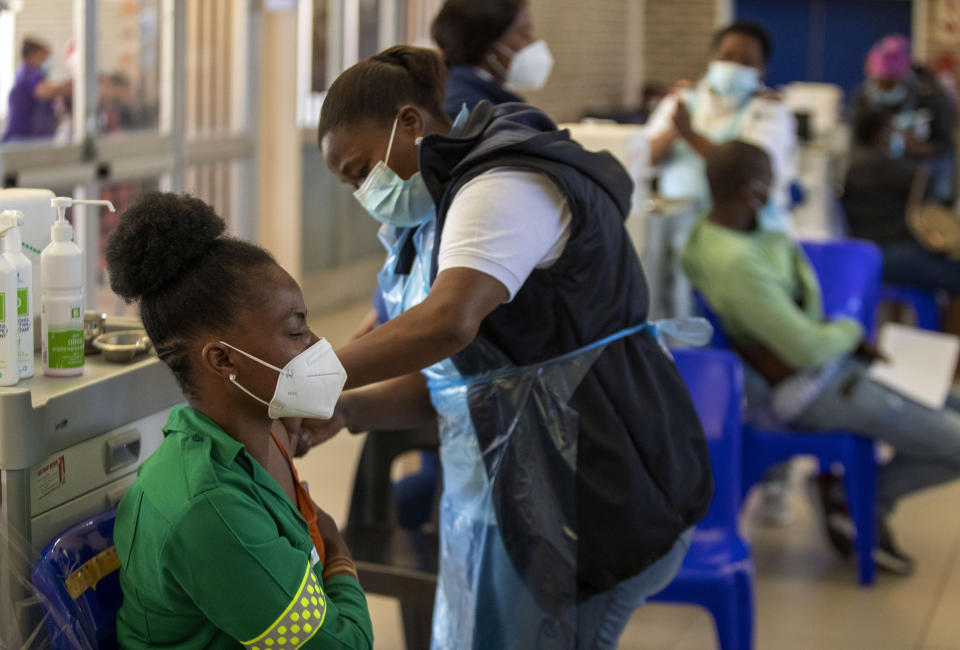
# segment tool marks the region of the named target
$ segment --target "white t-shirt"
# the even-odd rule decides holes
[[[469,268],[490,275],[502,283],[509,292],[508,301],[513,299],[534,269],[549,268],[561,257],[570,235],[572,216],[566,199],[552,180],[540,173],[503,167],[498,167],[484,173],[466,183],[455,196],[447,213],[438,254],[438,273],[451,268]]]

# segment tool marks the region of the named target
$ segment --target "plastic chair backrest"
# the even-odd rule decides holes
[[[715,482],[715,495],[706,517],[698,525],[699,531],[719,528],[736,531],[741,495],[741,480],[742,432],[741,413],[743,390],[743,373],[739,360],[732,352],[712,349],[674,349],[672,353],[699,415],[708,444]]]
[[[851,317],[860,321],[871,339],[875,329],[875,315],[880,293],[882,254],[877,245],[861,240],[848,239],[839,241],[821,242],[802,242],[802,246],[816,273],[821,287],[825,317],[832,320],[843,317]]]
[[[123,600],[119,579],[119,561],[114,546],[113,537],[115,511],[108,511],[83,521],[64,531],[43,550],[32,575],[32,581],[41,598],[52,645],[55,649],[78,648],[117,648],[116,633],[116,617]]]
[[[403,453],[414,450],[431,451],[439,448],[439,436],[436,422],[432,421],[416,429],[395,431],[374,431],[367,434],[362,453],[357,465],[347,523],[348,527],[372,525],[383,526],[394,526],[398,524],[391,474],[393,462]]]
[[[712,311],[705,298],[699,291],[694,291],[694,298],[696,314],[706,319],[713,326],[713,334],[710,343],[711,348],[729,350],[730,346],[718,316]]]

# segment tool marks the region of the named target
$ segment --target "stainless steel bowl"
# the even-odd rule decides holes
[[[111,362],[124,363],[130,362],[138,355],[151,349],[152,345],[144,330],[129,330],[100,335],[94,340],[93,345],[104,354],[104,358]]]

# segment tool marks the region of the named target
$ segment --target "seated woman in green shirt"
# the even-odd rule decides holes
[[[913,560],[897,548],[886,525],[887,517],[901,496],[960,477],[960,399],[951,396],[946,409],[932,410],[869,378],[868,363],[880,357],[866,341],[859,322],[846,318],[829,321],[824,318],[820,282],[800,246],[783,233],[759,229],[756,214],[766,203],[772,177],[770,161],[764,150],[736,140],[717,147],[707,159],[707,174],[713,198],[712,210],[693,229],[683,256],[683,266],[693,286],[701,292],[722,323],[726,334],[747,365],[746,393],[754,409],[765,400],[781,421],[814,431],[851,431],[889,443],[896,451],[896,457],[879,471],[877,488],[878,546],[873,555],[879,567],[905,576],[913,570]],[[854,527],[841,500],[832,489],[824,491],[828,530],[835,545],[845,553],[851,552]]]
[[[114,536],[120,560],[124,601],[118,617],[118,639],[123,648],[247,648],[253,650],[305,648],[372,648],[372,627],[365,599],[349,552],[332,519],[312,503],[321,540],[312,539],[292,469],[286,457],[290,442],[273,418],[296,412],[298,391],[308,393],[308,401],[333,407],[342,386],[339,363],[318,339],[307,326],[304,302],[298,284],[262,248],[224,236],[225,223],[198,198],[153,192],[142,196],[125,214],[107,246],[107,262],[113,290],[128,301],[138,300],[146,331],[183,390],[189,405],[172,410],[161,447],[142,465],[137,479],[119,505]]]

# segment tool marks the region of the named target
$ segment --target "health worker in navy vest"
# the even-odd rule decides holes
[[[633,610],[672,580],[688,547],[692,527],[705,513],[712,496],[712,476],[703,431],[681,378],[647,323],[648,297],[643,271],[623,226],[632,190],[628,175],[610,154],[586,152],[542,112],[525,104],[480,105],[451,122],[443,109],[444,63],[432,50],[396,46],[343,72],[329,90],[319,122],[319,141],[326,163],[382,226],[380,236],[389,253],[379,279],[391,320],[337,351],[350,379],[331,422],[305,424],[319,439],[343,425],[353,431],[412,428],[436,413],[439,418],[444,491],[441,503],[441,562],[433,630],[434,648],[613,648]]]
[[[527,0],[448,0],[433,21],[431,33],[442,52],[448,69],[443,109],[452,120],[465,104],[470,111],[482,100],[496,104],[525,101],[517,92],[538,90],[544,87],[552,70],[554,61],[546,42],[535,38],[533,24]]]

